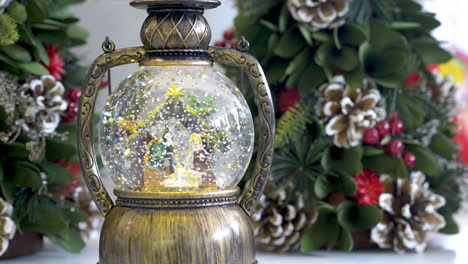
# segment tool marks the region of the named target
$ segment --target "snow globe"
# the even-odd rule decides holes
[[[128,77],[109,98],[101,119],[99,142],[103,161],[118,189],[149,192],[188,191],[209,191],[231,189],[237,185],[244,174],[252,155],[254,139],[254,127],[251,113],[245,100],[240,91],[232,81],[210,66],[152,66],[144,68]]]

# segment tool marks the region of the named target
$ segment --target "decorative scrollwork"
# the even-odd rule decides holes
[[[164,209],[175,208],[179,209],[212,207],[219,206],[225,206],[232,205],[237,203],[237,195],[229,197],[225,197],[189,199],[146,199],[136,198],[118,197],[116,203],[121,206],[127,207],[142,208],[153,208]]]
[[[145,21],[142,27],[140,35],[142,42],[147,49],[206,49],[208,46],[211,39],[211,31],[207,20],[205,19],[201,10],[195,9],[173,9],[175,10],[161,11],[150,10],[148,18]]]
[[[103,215],[106,216],[113,206],[113,202],[101,181],[94,151],[93,130],[93,118],[97,94],[105,73],[110,68],[121,65],[140,62],[145,56],[145,49],[141,47],[118,50],[103,54],[94,61],[89,71],[80,103],[80,108],[77,122],[78,136],[78,147],[83,175],[87,186],[93,199]]]
[[[211,47],[207,50],[214,62],[236,66],[242,68],[248,76],[255,95],[256,102],[259,112],[261,128],[261,134],[258,149],[258,154],[256,163],[251,181],[246,192],[240,201],[240,205],[247,214],[251,214],[265,186],[269,176],[273,157],[274,147],[275,117],[273,104],[270,91],[263,70],[257,60],[252,56],[246,53],[241,52],[237,50]]]

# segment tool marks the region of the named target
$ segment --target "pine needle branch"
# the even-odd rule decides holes
[[[282,116],[277,123],[277,127],[275,141],[275,147],[279,148],[289,143],[291,138],[297,138],[301,135],[306,131],[307,125],[315,121],[313,115],[314,108],[314,104],[308,103],[302,101],[297,103],[295,107],[291,109]]]

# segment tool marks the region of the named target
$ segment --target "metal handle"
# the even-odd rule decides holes
[[[92,197],[103,216],[107,215],[114,205],[102,182],[97,164],[96,157],[94,150],[93,131],[93,120],[96,98],[104,76],[110,68],[126,64],[136,63],[142,60],[145,55],[145,49],[141,47],[116,50],[110,50],[96,59],[91,66],[85,84],[80,103],[77,123],[78,137],[78,150],[84,179]]]
[[[246,53],[232,49],[209,47],[208,52],[214,62],[236,66],[243,69],[249,78],[255,97],[256,102],[259,112],[261,128],[261,132],[256,163],[253,175],[247,190],[239,203],[248,216],[250,215],[263,191],[269,177],[271,165],[273,157],[274,147],[275,119],[274,109],[271,95],[265,75],[261,66],[257,60],[252,56]]]

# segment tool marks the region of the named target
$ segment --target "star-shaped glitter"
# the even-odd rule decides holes
[[[186,95],[182,92],[183,88],[177,88],[177,87],[176,83],[173,83],[173,86],[170,88],[168,88],[168,93],[165,95],[168,97],[176,97],[182,96]]]

